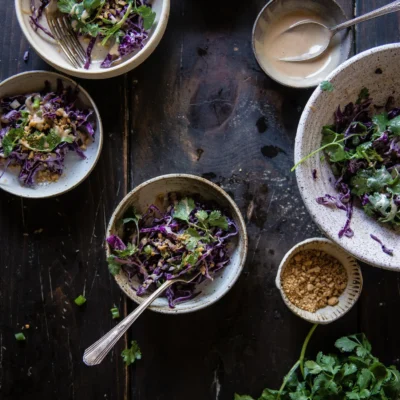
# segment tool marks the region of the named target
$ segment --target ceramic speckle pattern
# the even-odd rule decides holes
[[[0,188],[15,195],[27,198],[45,198],[59,195],[72,189],[84,180],[91,172],[95,166],[99,158],[101,152],[103,141],[103,132],[101,119],[97,108],[94,102],[90,96],[84,89],[71,79],[56,73],[44,71],[33,71],[16,75],[0,83],[0,98],[12,95],[30,93],[39,91],[43,89],[46,80],[50,82],[52,88],[56,88],[57,80],[60,78],[65,86],[77,87],[79,91],[78,100],[78,107],[89,108],[93,109],[96,123],[95,137],[95,141],[88,146],[85,152],[86,159],[84,160],[79,157],[73,152],[68,153],[65,159],[65,167],[64,172],[57,182],[51,183],[39,184],[32,187],[22,186],[18,179],[19,168],[8,168],[0,179]],[[0,172],[4,168],[0,165]]]
[[[272,21],[276,21],[280,17],[297,10],[306,11],[323,16],[329,26],[334,26],[347,20],[343,10],[340,5],[333,0],[303,0],[300,2],[297,0],[269,0],[260,12],[254,24],[252,35],[252,41],[253,51],[260,66],[266,74],[276,81],[286,86],[298,88],[316,87],[317,83],[314,79],[293,79],[277,72],[265,59],[262,55],[263,39],[264,35],[268,32],[268,28]],[[344,30],[337,33],[332,40],[332,43],[340,44],[340,56],[337,63],[333,66],[334,68],[348,58],[351,50],[353,38],[352,30]]]
[[[239,209],[228,194],[215,184],[203,178],[192,175],[180,174],[172,174],[158,177],[145,182],[138,186],[123,199],[112,216],[107,231],[107,236],[120,233],[118,228],[122,226],[118,223],[128,208],[133,206],[141,213],[153,203],[157,203],[157,199],[169,193],[174,192],[184,196],[199,195],[206,201],[213,201],[220,205],[228,211],[238,227],[239,233],[235,241],[235,247],[231,257],[231,262],[217,274],[213,281],[207,280],[197,287],[202,293],[195,298],[177,305],[174,309],[169,308],[167,299],[161,297],[155,300],[149,308],[154,311],[169,314],[187,313],[199,310],[213,304],[228,292],[239,277],[244,265],[248,248],[248,241],[245,223]],[[133,287],[140,285],[136,277],[131,284],[124,272],[114,277],[121,289],[133,300],[139,304],[143,301],[143,297],[138,297]],[[107,258],[110,254],[110,249],[107,244]]]
[[[95,60],[95,51],[93,54],[93,62],[89,70],[83,68],[77,69],[72,66],[60,48],[52,38],[40,31],[34,31],[29,22],[31,0],[15,0],[15,5],[17,17],[20,27],[32,47],[45,61],[56,69],[70,75],[86,79],[104,79],[114,77],[125,73],[135,68],[145,61],[152,53],[158,45],[162,38],[165,32],[169,16],[170,8],[170,0],[155,0],[151,1],[152,7],[156,14],[156,18],[155,23],[149,32],[149,37],[144,48],[137,52],[129,56],[125,57],[123,62],[109,68],[101,68],[100,64],[102,60]],[[45,15],[41,22],[43,26],[48,27]],[[35,0],[37,4],[39,0]]]
[[[363,281],[360,268],[355,259],[345,252],[338,246],[331,241],[324,238],[314,238],[303,241],[292,248],[284,257],[280,265],[277,273],[276,284],[280,292],[285,303],[293,313],[306,320],[312,323],[327,324],[339,319],[351,309],[357,301],[362,291]],[[282,273],[292,258],[298,253],[305,250],[315,250],[322,251],[334,257],[341,262],[347,272],[348,278],[348,284],[345,290],[339,298],[339,303],[335,306],[328,306],[313,313],[300,309],[291,303],[281,286],[281,279]]]
[[[335,86],[333,92],[325,92],[317,88],[306,105],[299,124],[295,144],[295,163],[310,153],[320,147],[322,126],[333,123],[333,114],[339,104],[342,107],[351,101],[355,101],[362,87],[368,88],[375,104],[385,104],[389,95],[395,96],[395,104],[400,105],[400,93],[398,89],[400,80],[398,66],[400,62],[400,44],[394,44],[377,47],[366,51],[352,58],[335,70],[327,79]],[[400,271],[400,233],[366,215],[361,208],[355,206],[351,226],[354,233],[354,238],[343,237],[339,240],[338,233],[346,221],[346,217],[343,211],[323,206],[316,203],[316,198],[328,194],[337,195],[334,185],[335,180],[330,167],[326,161],[321,159],[320,155],[316,155],[299,166],[296,171],[296,175],[299,189],[304,202],[312,218],[323,232],[330,238],[358,259],[375,266]],[[394,255],[390,256],[384,253],[378,243],[371,239],[371,233],[381,239],[388,248],[394,249]],[[315,168],[317,172],[317,180],[313,179],[312,172]]]

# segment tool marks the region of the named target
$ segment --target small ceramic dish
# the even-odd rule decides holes
[[[334,113],[340,104],[341,109],[347,104],[356,100],[362,88],[367,88],[375,104],[385,104],[389,96],[393,96],[395,105],[400,106],[399,75],[397,66],[400,62],[400,43],[373,48],[351,58],[337,69],[327,78],[332,84],[335,89],[331,92],[324,91],[317,87],[305,107],[298,126],[295,143],[295,164],[321,146],[322,127],[334,123]],[[316,198],[329,194],[336,196],[338,191],[333,187],[336,180],[327,161],[320,154],[312,157],[297,167],[296,176],[299,190],[305,205],[314,221],[327,236],[342,247],[350,254],[366,263],[391,270],[400,271],[400,233],[386,224],[381,224],[371,217],[367,216],[360,206],[355,205],[351,222],[351,228],[355,235],[351,238],[344,237],[340,239],[338,233],[345,223],[346,217],[344,211],[317,204]],[[381,251],[381,246],[371,239],[371,234],[376,236],[389,248],[394,250],[392,257]],[[313,178],[313,170],[317,171],[317,179]]]
[[[359,266],[355,259],[346,253],[338,246],[331,241],[324,238],[314,238],[303,241],[292,248],[284,257],[278,269],[276,280],[276,285],[280,292],[285,303],[292,312],[298,316],[312,323],[327,324],[332,322],[338,319],[348,312],[354,305],[357,301],[361,293],[363,284],[362,274]],[[290,261],[295,255],[304,250],[315,250],[322,251],[336,258],[345,268],[348,276],[348,283],[346,288],[339,298],[339,303],[334,306],[328,306],[318,310],[314,313],[303,310],[294,305],[287,297],[281,285],[281,277],[284,270],[288,265]]]
[[[107,231],[107,236],[120,233],[117,227],[121,219],[129,207],[134,206],[140,213],[154,203],[158,204],[157,199],[163,198],[169,193],[176,193],[184,196],[199,195],[206,201],[211,201],[215,202],[228,211],[236,224],[239,232],[231,258],[231,262],[215,276],[214,281],[206,280],[197,287],[201,292],[196,298],[178,304],[173,309],[169,307],[167,299],[162,297],[155,300],[149,308],[154,311],[167,314],[177,314],[193,312],[209,306],[217,301],[229,291],[239,277],[245,262],[248,246],[248,242],[245,223],[239,209],[229,195],[219,187],[206,179],[192,175],[180,174],[171,174],[162,176],[149,180],[138,186],[125,197],[118,206],[111,218]],[[139,286],[139,282],[136,277],[130,283],[125,273],[121,273],[115,276],[116,281],[125,294],[139,305],[145,297],[138,297],[134,288]],[[111,253],[107,243],[107,258]]]
[[[162,38],[166,29],[169,16],[170,6],[170,0],[151,0],[152,9],[156,12],[155,23],[149,32],[149,36],[144,48],[137,52],[123,58],[121,62],[108,68],[101,68],[100,65],[106,55],[100,50],[98,55],[95,47],[92,56],[92,64],[88,70],[83,68],[77,69],[72,66],[55,41],[40,30],[35,31],[30,24],[30,9],[31,0],[15,0],[15,5],[18,22],[25,36],[33,48],[45,61],[56,69],[70,75],[85,79],[104,79],[114,77],[125,73],[135,68],[145,61],[152,53],[158,45]],[[44,15],[41,22],[44,27],[48,28],[46,18]],[[39,0],[34,0],[37,5]]]
[[[22,186],[18,179],[19,169],[13,168],[8,168],[0,179],[0,188],[15,195],[27,198],[43,198],[57,196],[72,189],[82,182],[91,172],[95,166],[100,156],[103,142],[103,133],[102,124],[99,112],[93,100],[87,92],[73,80],[57,73],[45,71],[31,71],[12,76],[0,83],[0,98],[22,94],[37,92],[43,90],[46,80],[50,83],[52,88],[57,88],[57,79],[61,79],[65,87],[77,88],[78,92],[78,97],[77,106],[81,108],[89,108],[94,110],[94,117],[96,122],[95,139],[87,148],[85,152],[86,159],[82,159],[74,152],[67,153],[64,164],[65,166],[63,173],[57,182],[42,184],[36,184],[32,187]],[[0,166],[0,175],[3,170],[3,166]]]
[[[301,13],[303,19],[309,19],[311,15],[318,17],[320,22],[324,23],[327,27],[334,26],[347,20],[344,11],[336,1],[332,0],[304,0],[300,2],[297,0],[271,0],[263,7],[256,20],[253,28],[252,37],[252,45],[255,56],[260,66],[266,74],[276,81],[286,86],[297,88],[305,88],[314,87],[326,78],[327,75],[348,58],[351,50],[353,35],[352,30],[344,30],[336,34],[332,40],[328,50],[316,60],[297,63],[279,62],[279,69],[271,63],[265,54],[265,49],[270,48],[269,37],[272,41],[272,29],[278,22],[282,23],[282,18],[289,18],[296,13]],[[316,70],[308,74],[303,77],[305,68],[312,63],[318,63]],[[290,66],[292,70],[290,76],[286,69]]]

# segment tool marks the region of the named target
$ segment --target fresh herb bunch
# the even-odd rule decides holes
[[[121,356],[123,360],[127,367],[128,366],[132,364],[137,360],[140,360],[142,357],[141,351],[139,346],[137,342],[132,340],[131,344],[131,348],[127,348],[122,351]]]
[[[195,285],[206,279],[212,279],[215,274],[230,262],[230,238],[237,235],[238,231],[234,222],[220,211],[207,206],[190,198],[184,198],[179,201],[169,198],[165,213],[161,212],[155,205],[151,205],[143,216],[139,215],[134,209],[130,209],[122,220],[122,239],[116,235],[108,236],[107,241],[112,250],[112,255],[108,258],[109,270],[114,276],[122,271],[130,278],[137,275],[141,284],[136,290],[139,296],[145,294],[149,288],[160,286],[163,282],[182,276],[190,276],[200,271],[201,275],[196,281],[190,284],[176,283],[164,292],[172,309],[177,303],[193,298],[200,293],[195,293]]]
[[[334,124],[322,127],[322,146],[299,162],[294,168],[302,162],[323,150],[336,178],[335,186],[339,193],[338,197],[327,195],[317,199],[318,203],[329,206],[334,206],[347,212],[347,223],[338,235],[351,237],[353,233],[350,227],[350,221],[352,214],[353,198],[358,199],[366,214],[374,217],[381,222],[400,226],[400,108],[393,108],[393,98],[389,98],[385,106],[381,107],[373,105],[367,89],[363,88],[360,93],[358,99],[355,103],[350,103],[342,110],[339,106],[334,115]],[[374,114],[373,110],[380,111]]]
[[[284,379],[281,388],[277,390],[265,389],[258,400],[353,400],[369,399],[374,400],[397,400],[400,395],[400,372],[393,366],[387,367],[371,354],[371,346],[364,334],[359,334],[341,338],[336,341],[335,346],[341,353],[337,355],[325,355],[321,352],[317,355],[316,360],[311,360],[304,362],[304,356],[308,342],[317,325],[314,325],[304,343],[300,358],[292,368]],[[234,400],[255,400],[250,396],[236,394]]]
[[[102,46],[109,46],[110,50],[101,65],[104,69],[110,66],[122,57],[144,47],[144,43],[148,36],[148,31],[153,25],[157,14],[152,10],[151,6],[147,5],[145,0],[58,0],[58,7],[61,12],[69,15],[72,22],[72,27],[78,34],[91,39],[87,48],[87,56],[85,67],[87,70],[91,63],[91,55],[94,47],[97,40],[99,40]],[[48,4],[48,0],[41,0],[41,4],[38,8],[33,7],[31,19],[31,22],[35,29],[40,29],[49,34],[47,30],[43,28],[39,21],[43,13],[44,8]]]

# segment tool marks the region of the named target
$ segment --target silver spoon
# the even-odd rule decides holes
[[[318,22],[310,21],[301,21],[291,26],[289,29],[282,33],[283,34],[290,32],[306,33],[307,30],[313,29],[313,35],[318,36],[319,40],[316,46],[312,46],[309,52],[306,53],[299,56],[280,58],[281,61],[298,62],[309,60],[316,58],[322,54],[328,47],[333,36],[339,31],[359,23],[375,18],[379,16],[398,11],[400,11],[400,0],[396,0],[396,1],[363,15],[330,28]]]
[[[199,272],[189,279],[179,278],[168,280],[161,285],[156,291],[151,294],[132,312],[117,325],[91,346],[85,350],[83,358],[84,363],[89,366],[99,365],[101,362],[122,336],[130,327],[137,318],[142,314],[144,310],[152,304],[154,300],[160,296],[165,290],[176,282],[189,283],[194,281],[202,273]]]

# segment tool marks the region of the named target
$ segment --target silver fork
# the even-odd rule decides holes
[[[72,65],[78,69],[84,67],[86,60],[86,53],[73,30],[68,16],[58,10],[57,4],[57,0],[51,0],[45,10],[47,21],[51,32]]]
[[[83,358],[84,363],[89,366],[99,365],[101,362],[112,348],[133,323],[153,301],[161,295],[168,287],[177,282],[189,283],[194,281],[202,273],[199,272],[189,279],[177,278],[165,281],[156,291],[151,294],[132,312],[117,325],[91,346],[85,350]]]

